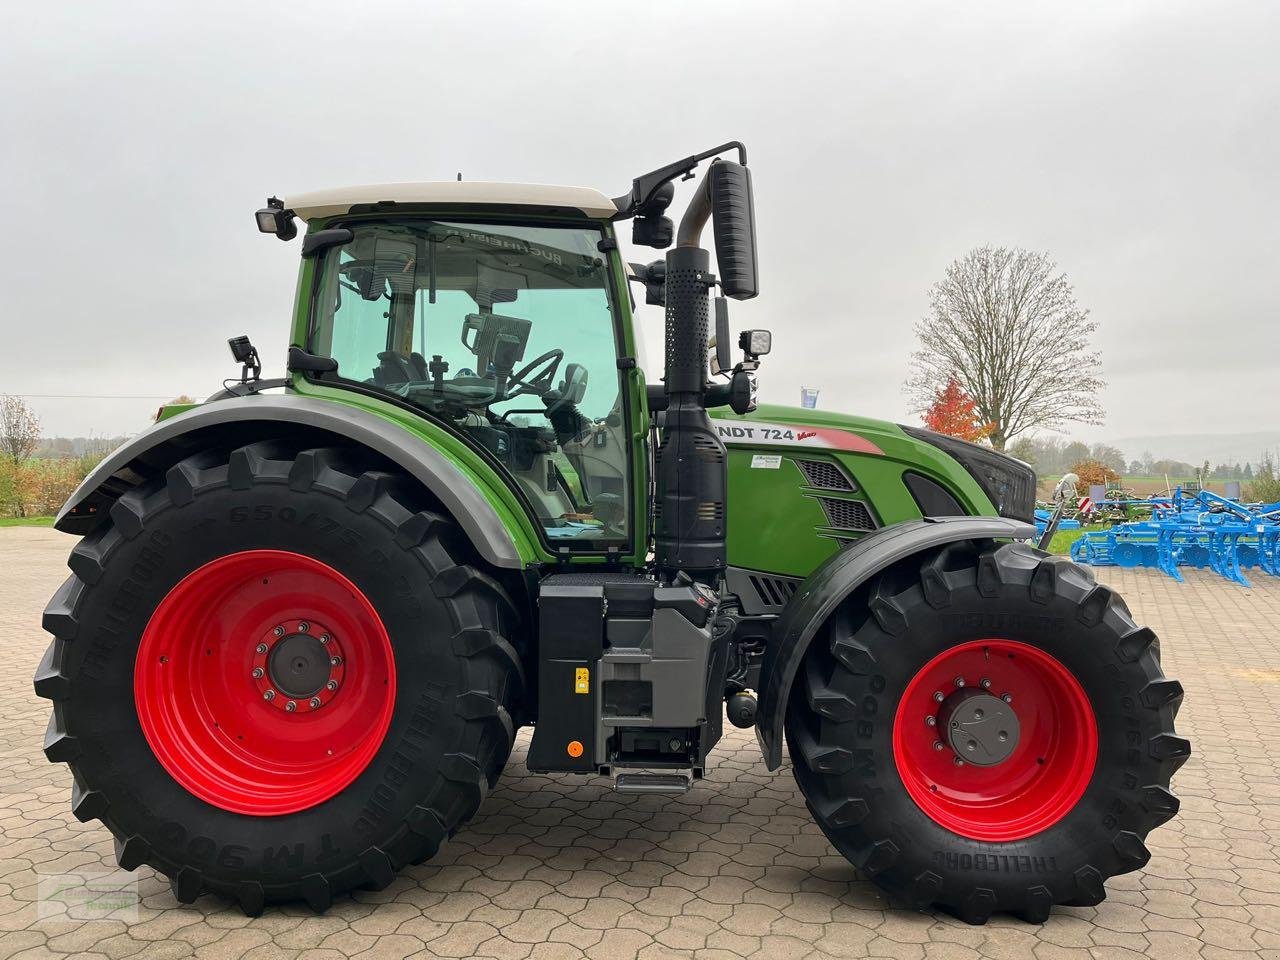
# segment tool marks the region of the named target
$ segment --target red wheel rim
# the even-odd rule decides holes
[[[1059,660],[1034,646],[1016,641],[991,639],[963,643],[934,656],[910,681],[895,713],[892,750],[899,775],[912,799],[932,820],[952,832],[975,840],[1003,842],[1025,839],[1054,825],[1077,804],[1093,776],[1098,750],[1097,726],[1092,707],[1078,680]],[[1015,745],[1005,760],[986,767],[962,760],[942,726],[956,694],[973,687],[1004,699],[1013,710],[1019,727]]]
[[[215,806],[238,813],[265,816],[298,812],[332,798],[362,773],[377,752],[389,726],[395,699],[395,662],[386,628],[363,593],[338,571],[312,558],[277,550],[252,550],[221,557],[190,573],[159,603],[143,634],[135,663],[134,692],[141,729],[160,764],[189,792]]]

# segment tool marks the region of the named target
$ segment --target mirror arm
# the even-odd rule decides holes
[[[711,217],[712,209],[708,181],[704,178],[697,188],[679,224],[676,241],[676,247],[698,247],[702,231]]]
[[[756,409],[756,383],[753,375],[757,365],[744,361],[734,369],[729,382],[721,384],[709,384],[704,395],[703,406],[709,408],[728,406],[737,414],[742,415],[752,412]]]
[[[714,310],[717,364],[721,372],[728,373],[732,365],[730,341],[727,299],[722,296],[714,298]]]
[[[747,165],[746,147],[739,141],[730,141],[705,151],[664,166],[634,179],[630,193],[614,199],[618,212],[613,219],[626,219],[633,216],[651,200],[661,186],[678,176],[687,177],[702,160],[733,150],[737,151],[740,165]]]

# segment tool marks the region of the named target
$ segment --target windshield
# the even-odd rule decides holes
[[[627,539],[629,509],[626,431],[607,261],[596,248],[603,235],[599,229],[408,220],[353,226],[353,240],[325,252],[313,308],[310,351],[338,361],[337,377],[388,392],[448,423],[498,460],[530,501],[552,544],[579,541],[592,550]]]

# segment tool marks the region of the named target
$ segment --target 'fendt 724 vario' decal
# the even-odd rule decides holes
[[[825,427],[779,424],[756,421],[713,419],[718,434],[726,445],[753,446],[796,446],[817,449],[830,449],[845,450],[876,455],[884,455],[877,445],[859,435],[843,430]]]

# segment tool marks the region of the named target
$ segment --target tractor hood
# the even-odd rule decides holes
[[[902,475],[919,474],[942,486],[956,501],[962,512],[969,514],[998,514],[1016,519],[1030,520],[1034,507],[1035,473],[1026,464],[989,448],[915,428],[906,428],[889,422],[836,412],[763,404],[754,413],[741,417],[723,408],[712,411],[712,422],[728,448],[747,448],[763,452],[799,450],[825,451],[828,456],[854,455],[887,466]],[[921,504],[923,515],[938,515],[938,511]]]
[[[800,447],[814,449],[844,450],[874,455],[884,455],[886,442],[890,448],[908,438],[898,426],[888,422],[819,410],[775,405],[761,405],[752,414],[740,416],[723,407],[710,412],[721,438],[727,445]]]

